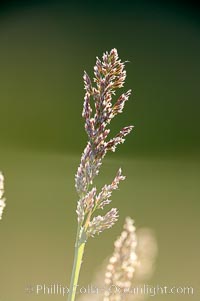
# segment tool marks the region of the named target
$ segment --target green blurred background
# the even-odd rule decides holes
[[[77,198],[74,187],[74,175],[80,160],[81,153],[86,143],[86,136],[81,115],[84,94],[82,77],[84,69],[92,76],[95,57],[112,48],[117,47],[121,59],[131,61],[126,65],[127,79],[124,91],[132,87],[133,93],[122,115],[118,116],[111,127],[114,134],[124,125],[135,124],[135,129],[123,146],[119,146],[117,152],[106,157],[101,173],[97,180],[99,186],[111,181],[120,165],[128,178],[113,196],[113,205],[121,210],[118,224],[111,230],[88,242],[80,282],[85,285],[91,283],[93,275],[104,259],[112,252],[113,242],[121,230],[125,216],[129,215],[135,219],[137,227],[149,227],[154,229],[158,242],[159,253],[155,273],[151,281],[152,284],[179,286],[189,285],[195,288],[195,296],[171,295],[155,296],[154,300],[192,300],[199,301],[200,295],[199,270],[200,237],[199,202],[200,159],[199,118],[200,101],[199,81],[200,59],[200,27],[198,7],[192,2],[120,1],[83,2],[51,1],[41,1],[5,1],[0,4],[0,169],[5,173],[7,206],[0,227],[1,244],[0,249],[1,258],[0,271],[0,301],[49,300],[64,300],[62,296],[38,296],[24,292],[26,285],[59,283],[69,285],[76,225],[75,211]]]

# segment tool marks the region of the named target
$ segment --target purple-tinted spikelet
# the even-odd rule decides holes
[[[79,223],[84,220],[85,215],[92,210],[93,210],[95,203],[96,188],[94,187],[92,190],[87,193],[85,197],[84,197],[78,201],[77,210],[76,210],[78,217],[78,221]]]
[[[112,227],[117,220],[118,218],[118,212],[116,208],[112,208],[109,212],[107,212],[105,216],[98,216],[93,218],[88,227],[87,231],[88,237],[92,236],[92,237],[96,234],[98,234],[102,232],[106,229],[108,229]]]
[[[86,215],[89,214],[89,215],[93,214],[94,210],[101,208],[110,203],[109,197],[111,196],[112,191],[118,187],[119,181],[124,179],[120,170],[111,185],[105,185],[100,193],[96,196],[96,188],[91,190],[90,187],[96,175],[98,175],[102,160],[108,151],[115,151],[117,145],[123,143],[125,137],[132,130],[133,126],[124,127],[115,137],[107,141],[107,137],[110,131],[107,127],[113,117],[122,112],[125,104],[131,94],[131,90],[129,90],[125,93],[123,93],[113,105],[112,98],[117,88],[123,87],[126,77],[125,64],[120,60],[116,49],[112,49],[109,53],[107,52],[103,54],[102,61],[97,57],[95,66],[94,67],[94,77],[92,82],[88,74],[85,71],[83,76],[85,93],[83,109],[82,115],[85,120],[85,129],[88,136],[88,143],[82,155],[80,164],[75,179],[75,186],[80,199],[77,207],[78,221],[82,224],[85,219],[89,231],[94,234],[92,227],[94,228],[95,222],[97,229],[103,229],[103,224],[108,227],[106,220],[107,216],[95,218],[91,221]],[[113,213],[113,224],[116,217],[115,211],[111,211],[111,217]],[[99,233],[102,231],[99,230],[94,233]]]
[[[111,184],[109,185],[105,185],[102,189],[101,191],[96,198],[96,205],[98,209],[103,209],[105,205],[109,204],[111,201],[109,199],[112,193],[112,191],[117,189],[120,181],[125,179],[125,177],[121,175],[121,170],[120,168],[115,178]]]

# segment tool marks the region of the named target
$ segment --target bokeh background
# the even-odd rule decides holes
[[[199,81],[200,59],[200,33],[199,8],[191,1],[100,1],[95,3],[91,1],[74,2],[62,1],[36,1],[5,1],[0,3],[0,169],[5,173],[7,206],[0,227],[0,301],[51,300],[63,300],[63,296],[26,294],[25,289],[27,285],[60,283],[69,286],[76,226],[75,210],[77,198],[74,187],[74,176],[87,140],[81,115],[84,94],[82,77],[84,69],[92,76],[95,57],[112,48],[117,47],[121,59],[131,61],[126,65],[127,79],[124,90],[132,88],[133,92],[124,112],[113,121],[112,132],[116,132],[124,125],[134,124],[135,128],[124,145],[120,146],[115,154],[108,155],[97,181],[98,186],[111,181],[120,165],[128,179],[120,185],[120,190],[113,194],[113,205],[120,210],[120,219],[114,228],[89,241],[86,250],[80,281],[84,285],[92,282],[93,276],[106,256],[112,253],[114,240],[120,232],[125,218],[128,214],[135,219],[137,227],[148,227],[153,229],[157,238],[159,251],[155,272],[150,282],[152,285],[175,286],[192,286],[195,292],[194,296],[172,295],[155,295],[154,300],[193,300],[198,301],[200,297],[199,271],[200,235],[199,203],[200,157],[199,120],[200,98]]]

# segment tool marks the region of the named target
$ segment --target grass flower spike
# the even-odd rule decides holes
[[[114,103],[112,99],[115,94],[116,90],[123,87],[126,78],[125,63],[120,61],[116,48],[103,54],[102,61],[97,56],[95,68],[93,82],[85,71],[83,78],[84,80],[85,95],[82,115],[85,120],[85,128],[88,138],[87,144],[81,157],[81,161],[75,177],[75,187],[79,198],[76,211],[78,221],[77,234],[75,246],[75,254],[70,287],[70,292],[68,298],[69,301],[74,301],[76,292],[75,288],[77,284],[85,245],[88,238],[96,235],[113,226],[117,220],[118,216],[118,212],[116,208],[112,208],[103,216],[95,214],[97,210],[102,209],[111,202],[110,198],[113,190],[117,189],[120,181],[124,180],[121,169],[119,169],[112,183],[108,185],[104,185],[100,192],[97,192],[96,187],[92,187],[94,178],[98,175],[103,159],[108,151],[115,152],[117,145],[125,142],[125,138],[131,131],[134,126],[127,126],[121,129],[119,133],[112,138],[108,138],[110,131],[108,127],[111,121],[117,114],[122,113],[125,104],[131,93],[131,89],[121,95]]]
[[[94,69],[94,87],[88,74],[84,72],[84,79],[85,93],[83,111],[82,115],[85,119],[85,129],[88,136],[88,143],[82,155],[80,164],[75,179],[75,186],[80,199],[77,208],[78,222],[82,226],[85,220],[84,228],[87,235],[92,237],[95,233],[99,233],[104,229],[111,227],[117,219],[117,211],[113,209],[103,217],[97,217],[90,221],[91,216],[95,210],[103,207],[110,202],[109,198],[113,190],[117,188],[120,181],[126,179],[122,175],[120,168],[111,185],[105,185],[97,196],[96,188],[89,189],[96,175],[98,175],[102,160],[108,151],[115,151],[117,145],[124,142],[125,136],[129,134],[133,126],[124,127],[115,137],[107,141],[108,134],[110,133],[108,126],[112,118],[123,111],[124,105],[128,99],[131,92],[130,90],[120,96],[116,102],[112,105],[112,97],[115,93],[115,89],[123,87],[126,76],[124,65],[119,58],[116,49],[112,49],[109,54],[107,51],[103,56],[102,62],[98,57]],[[100,229],[95,232],[94,227]],[[109,216],[110,223],[106,222]]]
[[[3,197],[4,193],[4,177],[2,173],[0,171],[0,220],[2,219],[3,211],[6,205],[5,204],[5,198]]]
[[[105,291],[105,295],[103,301],[119,301],[124,298],[124,294],[121,294],[126,292],[130,289],[132,282],[133,276],[136,268],[138,264],[138,258],[136,250],[137,244],[137,238],[136,234],[133,220],[129,217],[127,217],[124,226],[124,230],[121,234],[119,238],[115,241],[114,248],[114,252],[112,256],[109,260],[106,271],[105,276],[105,284],[109,287],[116,287],[120,288],[120,293],[112,293],[112,291]]]

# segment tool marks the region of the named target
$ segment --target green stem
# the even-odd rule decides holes
[[[75,246],[75,250],[73,267],[72,272],[70,286],[68,297],[68,301],[74,301],[75,299],[76,294],[76,290],[78,282],[79,275],[82,262],[82,261],[86,240],[84,237],[83,227],[82,229],[79,224],[77,231],[76,241]]]

